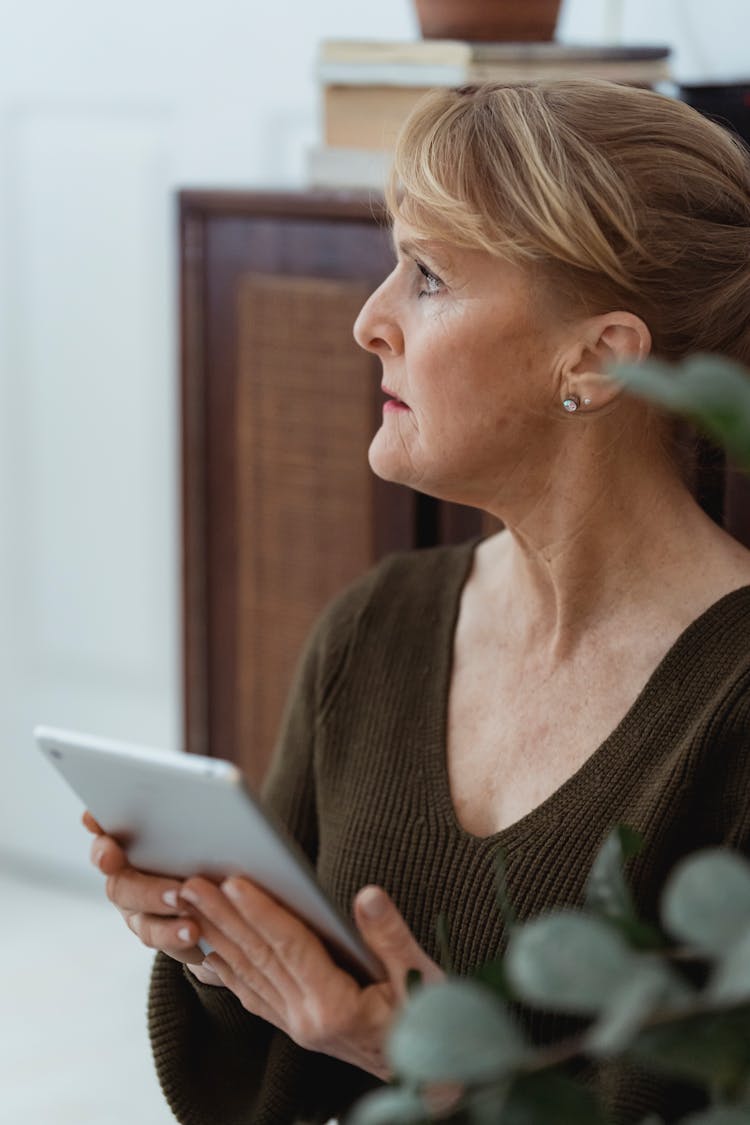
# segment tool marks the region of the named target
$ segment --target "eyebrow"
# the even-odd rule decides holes
[[[444,255],[440,253],[438,242],[426,239],[421,240],[417,239],[399,241],[397,245],[393,239],[393,231],[392,234],[392,241],[394,252],[398,253],[399,251],[403,254],[415,258],[419,258],[424,254],[434,258],[438,264],[442,263],[447,264],[446,260]]]
[[[410,255],[421,252],[424,249],[428,249],[430,244],[428,240],[424,240],[408,239],[395,242],[395,238],[392,231],[392,242],[394,250],[398,250],[405,254]]]

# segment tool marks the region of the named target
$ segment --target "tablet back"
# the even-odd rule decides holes
[[[34,734],[40,749],[107,832],[122,843],[133,866],[147,872],[185,878],[199,874],[218,881],[229,875],[246,875],[308,923],[327,943],[338,960],[357,972],[359,979],[381,979],[384,971],[351,924],[323,892],[306,857],[281,826],[276,824],[248,790],[238,768],[222,760],[142,747],[49,727],[36,727]]]

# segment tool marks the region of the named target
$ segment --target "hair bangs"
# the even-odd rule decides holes
[[[417,110],[407,121],[398,138],[389,180],[386,187],[386,203],[393,219],[398,219],[424,236],[450,242],[464,248],[484,250],[494,255],[516,261],[527,256],[504,231],[496,216],[490,217],[482,203],[482,192],[477,192],[477,180],[487,178],[478,151],[480,144],[471,100],[456,98],[457,91],[435,90],[424,97]]]

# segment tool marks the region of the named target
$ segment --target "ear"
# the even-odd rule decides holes
[[[607,373],[618,362],[645,359],[651,351],[652,339],[648,327],[640,317],[625,311],[616,311],[587,319],[580,328],[576,341],[564,358],[561,373],[560,398],[576,395],[588,413],[611,405],[622,393],[623,387]]]

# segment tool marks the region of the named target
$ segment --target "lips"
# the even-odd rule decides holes
[[[396,393],[386,386],[382,385],[381,389],[388,398],[388,401],[384,404],[384,408],[397,408],[406,410],[410,409],[407,404],[396,395]]]

